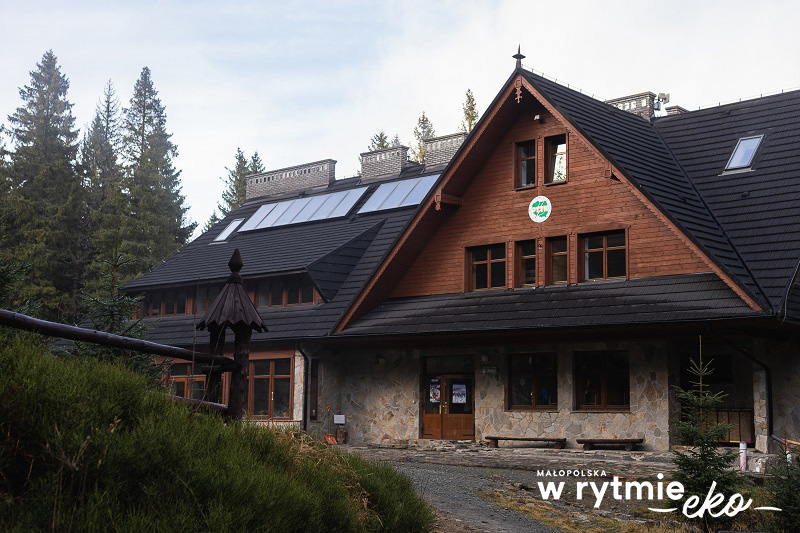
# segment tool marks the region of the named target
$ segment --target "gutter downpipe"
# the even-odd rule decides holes
[[[773,435],[773,398],[772,375],[771,368],[767,365],[730,340],[713,330],[713,326],[710,322],[709,327],[711,333],[735,350],[762,368],[765,373],[765,382],[767,397],[767,440],[769,441]]]
[[[302,426],[303,431],[307,431],[308,413],[307,415],[308,407],[308,394],[309,382],[310,360],[307,354],[303,350],[299,342],[296,345],[296,350],[300,353],[304,360],[304,378],[303,403]]]

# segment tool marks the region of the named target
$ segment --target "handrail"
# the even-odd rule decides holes
[[[4,309],[0,309],[0,325],[33,332],[48,336],[56,337],[76,341],[88,342],[112,347],[174,358],[187,361],[219,366],[221,370],[226,371],[238,369],[240,365],[233,358],[217,355],[196,352],[185,349],[95,330],[46,321]]]

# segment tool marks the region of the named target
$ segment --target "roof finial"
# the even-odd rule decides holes
[[[526,56],[522,55],[520,51],[520,47],[518,44],[518,49],[517,54],[516,54],[512,56],[516,61],[516,68],[521,70],[522,66],[522,61]]]

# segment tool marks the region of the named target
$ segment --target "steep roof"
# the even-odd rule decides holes
[[[253,334],[253,341],[272,341],[325,336],[329,333],[412,216],[417,206],[358,214],[359,210],[381,183],[429,174],[425,168],[413,167],[393,178],[367,181],[349,180],[347,184],[334,183],[326,192],[369,186],[368,190],[347,216],[343,218],[304,223],[242,233],[217,244],[212,240],[226,228],[230,221],[240,218],[248,219],[262,204],[278,201],[275,197],[257,199],[232,212],[211,229],[154,269],[126,285],[125,289],[131,292],[212,281],[223,281],[229,273],[227,262],[234,249],[239,248],[244,264],[241,274],[244,278],[285,273],[306,272],[311,276],[325,301],[319,304],[264,308],[259,309],[259,314],[267,325],[268,332]],[[194,330],[202,314],[144,319],[150,325],[149,336],[153,341],[180,345],[207,344],[209,335]]]
[[[732,243],[698,191],[655,128],[649,121],[525,70],[519,70],[527,81],[576,128],[616,167],[635,185],[667,216],[714,259],[722,269],[758,300],[764,300],[760,290]]]
[[[730,240],[736,248],[775,311],[782,310],[800,258],[800,90],[655,119],[654,125],[700,193]],[[749,170],[725,173],[724,169],[739,139],[755,135],[765,135]]]
[[[714,273],[655,277],[575,285],[459,293],[395,299],[388,300],[341,332],[341,336],[404,335],[470,331],[500,331],[542,328],[555,328],[679,322],[715,319],[746,318],[758,315]]]

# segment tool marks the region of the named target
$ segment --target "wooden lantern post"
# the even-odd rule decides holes
[[[201,330],[208,328],[210,334],[211,350],[214,354],[223,355],[226,327],[234,331],[234,359],[239,367],[232,370],[230,384],[227,414],[234,419],[241,419],[244,411],[244,396],[248,373],[250,344],[252,331],[266,332],[267,328],[242,285],[242,279],[239,273],[243,266],[240,252],[236,248],[228,264],[231,271],[226,284],[212,303],[197,328]],[[213,366],[207,367],[208,381],[205,394],[210,401],[217,402],[221,401],[221,381],[223,368]]]

